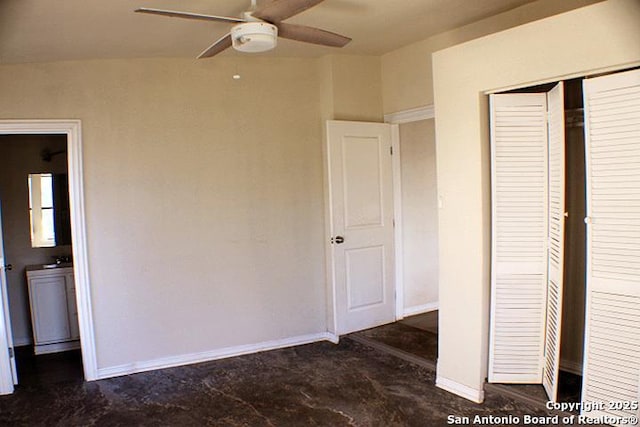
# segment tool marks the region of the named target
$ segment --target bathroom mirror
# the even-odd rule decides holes
[[[31,239],[32,247],[52,247],[71,244],[69,199],[68,186],[68,179],[66,174],[41,173],[34,173],[28,175],[29,201],[29,210],[31,230]]]

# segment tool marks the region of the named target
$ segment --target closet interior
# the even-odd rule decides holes
[[[582,368],[584,337],[584,322],[586,299],[586,225],[584,220],[586,216],[584,115],[583,102],[582,79],[565,80],[565,192],[564,257],[562,319],[560,354],[560,370],[582,377]],[[575,396],[571,387],[561,387],[572,381],[571,377],[561,374],[559,388],[567,391],[568,395],[560,396],[559,400],[577,397],[579,402],[579,392]]]

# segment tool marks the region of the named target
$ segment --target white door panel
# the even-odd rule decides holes
[[[543,371],[547,272],[547,224],[548,220],[547,195],[547,100],[545,94],[499,94],[490,96],[491,110],[492,197],[492,256],[489,382],[522,383],[541,383]]]
[[[383,177],[381,153],[380,154],[382,141],[376,137],[344,136],[342,142],[342,161],[344,197],[344,230],[351,230],[359,228],[365,228],[370,229],[384,226],[383,188],[380,184]]]
[[[68,303],[66,277],[62,276],[57,276],[53,277],[44,277],[34,278],[29,281],[29,292],[32,310],[32,317],[35,342],[39,344],[55,343],[71,339],[71,330],[68,315]]]
[[[560,364],[560,348],[563,296],[564,250],[565,170],[564,94],[563,83],[559,82],[552,90],[547,93],[548,117],[548,151],[549,155],[548,168],[548,276],[545,345],[545,360],[543,378],[543,384],[549,399],[554,402],[557,400],[559,368]]]
[[[327,125],[332,239],[332,251],[334,267],[334,285],[336,300],[337,334],[344,334],[395,321],[395,300],[393,236],[393,206],[391,156],[391,127],[385,124],[375,123],[328,121]]]
[[[348,299],[348,311],[362,309],[384,303],[385,297],[385,280],[383,267],[385,254],[383,246],[374,246],[370,247],[355,249],[345,251],[346,280]]]
[[[523,93],[491,95],[492,187],[492,298],[489,381],[511,383],[542,383],[551,401],[556,401],[560,355],[564,256],[565,141],[564,128],[564,102],[563,85],[560,81],[549,93]]]

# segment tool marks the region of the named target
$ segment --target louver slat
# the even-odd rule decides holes
[[[548,172],[548,274],[544,372],[542,382],[550,400],[555,402],[557,398],[560,357],[560,349],[563,291],[564,249],[564,219],[565,197],[565,160],[564,103],[563,83],[559,82],[547,95],[548,111],[548,145],[549,149]]]
[[[591,219],[587,229],[587,305],[584,372],[582,398],[583,402],[638,401],[640,386],[640,70],[584,80],[585,126],[587,161],[587,210]],[[640,415],[636,408],[598,412],[584,412],[586,416],[596,417],[604,414],[626,418]]]
[[[547,271],[546,246],[547,224],[547,145],[546,94],[507,94],[491,96],[492,180],[492,300],[489,382],[538,383],[542,382]]]
[[[625,309],[624,305],[616,306],[615,301],[621,301],[625,298],[620,295],[596,291],[591,291],[589,295],[590,301],[590,307],[588,316],[589,340],[587,344],[588,355],[585,372],[585,383],[583,393],[583,401],[607,401],[636,400],[639,385],[640,365],[640,297],[635,298],[632,308],[626,308],[626,314],[622,317],[611,317],[611,314]],[[626,411],[607,411],[609,415],[624,417],[637,415],[637,411],[630,410]]]

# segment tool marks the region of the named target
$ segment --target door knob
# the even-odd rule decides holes
[[[13,267],[12,264],[8,264],[4,266],[5,270],[7,271],[11,271]]]
[[[335,243],[338,244],[342,244],[344,241],[344,237],[342,236],[336,236],[334,240]]]

